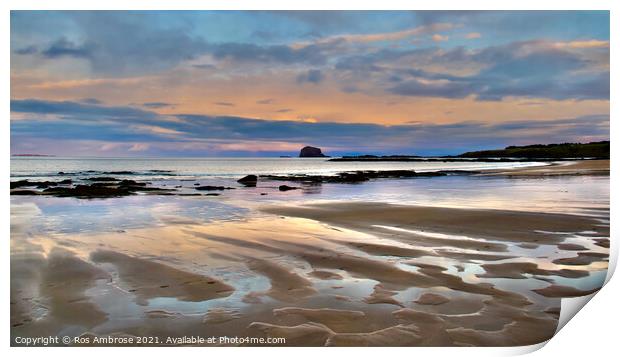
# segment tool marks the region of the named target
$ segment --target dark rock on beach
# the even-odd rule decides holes
[[[10,183],[10,188],[12,189],[22,187],[32,186],[35,185],[27,180],[20,180],[18,181],[14,181]]]
[[[60,181],[56,182],[52,181],[33,181],[23,180],[15,181],[11,182],[10,187],[11,189],[23,187],[35,187],[40,189],[58,185],[65,185],[73,183],[70,179]]]
[[[119,182],[119,186],[127,186],[129,187],[134,186],[145,187],[147,184],[144,182],[137,182],[133,180],[122,180]]]
[[[207,185],[205,186],[201,186],[195,187],[196,190],[205,191],[215,191],[226,190],[235,189],[231,187],[219,186],[211,186]]]
[[[318,148],[310,146],[305,146],[307,147],[302,148],[299,155],[300,158],[311,158],[324,157],[328,157],[322,153],[320,148]]]
[[[55,196],[62,197],[94,198],[117,197],[130,195],[134,193],[127,188],[86,185],[77,185],[71,188],[63,187],[54,187],[43,190],[43,194],[51,194]]]
[[[278,189],[280,190],[278,191],[286,191],[300,189],[297,187],[293,187],[285,185],[280,185]]]
[[[35,191],[29,190],[14,190],[9,193],[12,195],[38,195],[39,193]]]
[[[11,182],[11,195],[48,195],[60,197],[93,198],[98,198],[117,197],[131,195],[141,192],[146,192],[160,194],[171,194],[171,190],[154,187],[147,187],[147,183],[143,182],[137,182],[133,180],[123,180],[119,181],[104,177],[99,177],[89,181],[96,181],[91,184],[79,184],[72,187],[70,186],[74,181],[67,179],[56,182],[49,181],[33,182],[26,180]],[[42,191],[28,190],[14,190],[20,187],[36,187]]]
[[[257,185],[258,177],[255,175],[248,175],[238,180],[236,181],[248,187],[254,187]]]

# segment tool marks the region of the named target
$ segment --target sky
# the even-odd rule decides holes
[[[538,143],[585,142],[609,139],[610,83],[609,11],[84,11],[11,11],[11,153],[70,156],[130,157],[295,156],[304,145],[318,146],[328,155],[381,154],[447,155],[468,151]]]

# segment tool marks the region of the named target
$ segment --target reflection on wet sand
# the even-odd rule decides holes
[[[66,334],[160,336],[209,335],[271,337],[287,337],[287,345],[336,346],[388,346],[397,345],[442,346],[496,346],[533,344],[552,337],[557,325],[559,297],[585,295],[599,289],[605,277],[608,252],[608,225],[593,217],[491,210],[389,205],[376,203],[343,203],[299,206],[268,206],[263,213],[240,220],[202,224],[189,220],[177,220],[162,227],[133,228],[111,233],[40,234],[28,232],[28,220],[18,221],[12,229],[11,310],[12,333],[19,336],[61,332]]]

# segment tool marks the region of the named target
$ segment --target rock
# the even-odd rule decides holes
[[[314,147],[310,146],[305,146],[307,147],[302,148],[300,152],[299,157],[303,158],[312,157],[326,157],[321,151],[321,149],[319,148]]]
[[[216,186],[212,186],[206,185],[208,186],[201,186],[195,187],[196,190],[205,191],[209,191],[228,190],[233,189],[232,187]]]
[[[295,190],[299,188],[297,187],[293,187],[285,185],[280,185],[278,189],[280,190],[278,191],[284,191]]]
[[[21,180],[17,181],[13,181],[10,183],[10,187],[11,189],[28,186],[33,186],[34,184],[29,182],[28,180]]]
[[[146,183],[142,182],[137,182],[133,180],[123,180],[119,182],[119,186],[138,186],[142,187],[146,186]]]
[[[71,184],[72,182],[69,178],[58,182],[50,181],[33,181],[23,180],[15,181],[10,183],[10,187],[11,189],[23,187],[35,187],[40,189],[47,188],[51,186],[55,186],[59,184]]]
[[[171,194],[171,190],[154,187],[146,187],[147,183],[141,183],[130,180],[124,180],[119,183],[111,182],[94,182],[89,185],[77,185],[73,187],[65,187],[54,185],[50,185],[51,187],[46,188],[41,192],[22,190],[23,192],[14,193],[11,190],[11,194],[21,195],[32,194],[37,194],[50,195],[60,197],[93,198],[103,198],[133,195],[139,192],[145,192],[163,195],[167,195]],[[68,184],[70,180],[62,180],[62,184]]]
[[[258,179],[259,178],[255,175],[248,175],[238,180],[236,181],[248,187],[255,187],[257,183]]]
[[[115,186],[118,184],[115,182],[95,182],[90,185],[92,187],[110,187]]]
[[[30,190],[15,190],[10,192],[11,195],[37,195],[38,193],[38,192]]]
[[[121,188],[90,185],[77,185],[73,188],[59,187],[48,188],[42,191],[45,194],[50,194],[61,197],[69,197],[92,198],[98,198],[113,197],[126,196],[134,193],[127,188]]]

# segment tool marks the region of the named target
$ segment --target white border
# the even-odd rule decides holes
[[[3,155],[0,156],[6,193],[9,187],[10,165],[9,143],[10,137],[9,117],[10,79],[10,15],[9,10],[49,10],[58,9],[91,10],[188,9],[238,10],[243,9],[289,9],[300,10],[317,9],[400,10],[404,9],[435,10],[611,10],[611,59],[612,69],[617,63],[617,45],[615,40],[620,22],[615,14],[619,9],[620,1],[602,0],[576,1],[528,0],[510,1],[472,0],[465,1],[451,0],[438,0],[417,2],[388,0],[374,1],[364,0],[352,1],[314,0],[298,0],[291,2],[268,0],[257,1],[247,0],[213,0],[207,1],[185,0],[109,0],[105,1],[97,0],[80,1],[68,0],[56,0],[44,2],[39,0],[3,0],[0,5],[3,11],[0,23],[3,32],[2,61],[5,75],[1,104],[6,119],[1,131]],[[363,355],[383,353],[441,356],[449,355],[478,356],[510,355],[535,351],[546,344],[517,349],[495,348],[417,348],[413,349],[391,348],[318,349],[314,348],[220,348],[214,349],[192,348],[151,348],[147,351],[125,348],[121,351],[109,348],[71,349],[47,348],[43,349],[9,348],[9,261],[10,227],[9,223],[10,211],[9,197],[7,194],[2,209],[4,235],[2,267],[4,289],[0,303],[3,318],[1,343],[10,354],[39,353],[52,356],[61,355],[76,355],[86,353],[97,356],[113,353],[147,353],[155,355],[165,355],[169,353],[199,355],[223,353],[227,355],[267,354],[271,356],[301,355],[353,353]],[[615,326],[618,313],[620,285],[617,279],[613,279],[567,325],[536,354],[540,356],[566,356],[605,353],[615,350],[617,338]],[[612,177],[611,202],[618,202],[618,182],[614,161],[612,161]],[[611,104],[618,92],[618,81],[612,70]],[[617,258],[618,247],[615,243],[617,227],[612,223],[612,250]],[[617,143],[612,139],[612,158],[620,156]],[[617,106],[611,105],[611,118],[617,117],[618,111]],[[614,137],[617,125],[611,124],[611,136]],[[611,217],[614,222],[616,210],[612,203]]]

